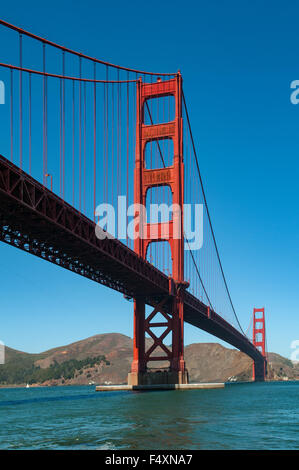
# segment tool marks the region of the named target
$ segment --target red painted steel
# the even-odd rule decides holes
[[[140,221],[139,227],[140,231],[134,243],[134,251],[145,260],[150,243],[168,240],[171,248],[172,266],[172,279],[170,279],[170,292],[174,290],[171,315],[167,314],[164,309],[164,305],[169,296],[164,297],[155,307],[148,317],[145,316],[145,303],[139,299],[135,299],[134,306],[134,346],[132,372],[137,374],[145,372],[150,361],[168,360],[170,364],[170,371],[185,374],[183,333],[184,311],[184,289],[186,285],[184,281],[184,247],[183,226],[184,176],[182,126],[182,79],[180,73],[173,79],[163,82],[159,79],[154,83],[143,83],[141,79],[138,81],[137,88],[136,152],[134,178],[134,203],[146,206],[147,193],[150,188],[167,185],[171,188],[173,205],[182,210],[173,211],[173,218],[170,223],[169,232],[167,237],[165,223],[151,224],[142,219],[142,215],[139,211]],[[158,142],[162,139],[172,139],[174,151],[173,165],[159,169],[147,169],[145,165],[145,148],[148,142],[154,141]],[[145,125],[144,120],[144,109],[149,99],[173,96],[175,101],[175,117],[173,121],[161,124]],[[146,333],[153,339],[153,345],[146,351],[145,344],[145,337]],[[163,341],[169,333],[172,333],[172,348],[167,347]],[[165,322],[154,323],[150,321],[159,313],[165,318]],[[153,331],[157,326],[165,328],[162,334],[158,337]],[[153,354],[159,348],[164,355]]]
[[[263,361],[257,360],[259,361],[254,361],[253,368],[253,380],[265,380],[266,374],[266,349],[265,326],[265,308],[254,308],[253,313],[253,344],[261,353],[264,359]],[[262,315],[256,315],[260,313]],[[258,336],[260,334],[261,338]]]
[[[235,312],[224,275],[203,188],[187,109],[182,89],[182,79],[180,74],[160,74],[164,81],[158,78],[156,82],[145,83],[146,75],[154,79],[155,73],[144,72],[144,81],[137,76],[130,80],[130,72],[141,72],[128,68],[120,67],[89,57],[53,43],[0,20],[0,24],[17,32],[19,39],[19,65],[0,64],[10,71],[10,147],[11,161],[16,160],[16,148],[19,152],[19,168],[0,155],[0,240],[19,248],[116,290],[134,299],[134,357],[132,368],[133,373],[146,372],[149,361],[168,360],[174,378],[185,373],[183,349],[183,321],[188,322],[224,340],[249,355],[254,361],[253,374],[254,380],[264,380],[266,375],[265,326],[264,309],[254,309],[253,343],[244,335]],[[96,88],[97,83],[104,83],[104,172],[103,192],[107,200],[106,176],[108,165],[108,83],[112,85],[112,104],[113,100],[113,85],[117,85],[117,194],[121,191],[121,121],[124,115],[121,111],[120,84],[127,84],[126,132],[127,176],[126,187],[128,196],[129,142],[129,120],[131,112],[129,105],[129,83],[137,83],[137,113],[136,154],[134,178],[134,202],[146,206],[147,191],[154,187],[169,186],[172,192],[173,204],[183,208],[184,200],[184,180],[182,103],[184,104],[195,160],[212,237],[228,297],[239,326],[240,332],[214,311],[215,306],[211,303],[192,253],[191,256],[206,297],[209,307],[185,289],[189,286],[184,280],[184,257],[183,214],[175,211],[167,233],[165,223],[149,223],[145,221],[140,225],[146,237],[135,239],[134,252],[116,239],[99,240],[95,234],[95,224],[81,213],[81,204],[85,206],[86,148],[86,86],[93,83],[92,110],[93,190],[93,206],[95,213],[96,201],[96,190],[101,184],[96,175],[99,166],[96,159],[98,141],[97,130],[97,102],[100,98]],[[65,166],[65,159],[68,153],[67,114],[65,82],[73,80],[73,101],[72,105],[73,121],[73,206],[75,168],[74,155],[75,143],[74,98],[75,82],[78,81],[79,93],[79,211],[64,201],[68,181]],[[43,185],[22,170],[26,153],[25,132],[28,128],[29,160],[29,171],[31,175],[32,139],[32,114],[31,79],[32,75],[43,76]],[[48,97],[47,84],[50,77],[59,79],[60,91],[59,141],[60,189],[61,198],[53,193],[52,167],[48,169]],[[169,241],[172,261],[172,277],[168,277],[145,260],[151,242]],[[175,102],[175,116],[173,121],[160,124],[153,124],[148,101],[173,95]],[[39,41],[43,49],[43,71],[23,67],[23,35]],[[62,52],[62,75],[46,72],[46,45]],[[156,140],[164,168],[150,169],[145,167],[145,145]],[[172,139],[174,150],[173,165],[166,167],[159,143],[162,139]],[[65,74],[66,61],[65,53],[79,58],[79,76],[72,77]],[[82,78],[81,59],[91,60],[94,66],[93,78]],[[106,80],[97,80],[96,64],[106,65]],[[26,117],[26,81],[22,78],[25,71],[28,75],[28,126],[23,121]],[[19,95],[16,100],[13,95],[14,76],[19,75]],[[108,80],[108,67],[116,67],[118,80]],[[144,338],[147,333],[152,339],[152,345],[146,351]],[[172,333],[172,347],[167,347],[163,341]],[[145,106],[150,116],[150,126],[144,123]],[[81,170],[84,175],[84,194],[81,202]],[[127,71],[127,80],[120,80],[120,70]],[[153,307],[152,312],[146,317],[145,304]],[[165,328],[160,336],[154,333],[154,328]],[[47,177],[51,178],[51,192],[47,188]],[[82,108],[84,112],[84,130],[82,138]],[[263,336],[261,342],[256,339],[258,332]],[[18,131],[13,127],[18,116]],[[113,153],[113,133],[112,129],[112,157]],[[255,317],[261,311],[262,318]],[[158,313],[161,319],[154,321]],[[157,357],[157,349],[163,351]],[[81,98],[83,85],[85,94]],[[18,136],[18,146],[14,142]]]

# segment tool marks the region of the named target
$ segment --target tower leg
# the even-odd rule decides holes
[[[254,361],[253,366],[253,381],[260,382],[265,381],[266,375],[266,361],[264,360],[262,361]]]
[[[183,300],[179,294],[174,301],[173,325],[172,356],[171,367],[171,371],[175,381],[174,383],[185,384],[189,382],[188,373],[186,369],[184,358],[184,332],[183,309]]]
[[[128,385],[138,385],[145,372],[146,368],[145,353],[145,305],[144,301],[134,299],[134,325],[133,348],[133,361],[131,367],[131,371],[128,375]]]

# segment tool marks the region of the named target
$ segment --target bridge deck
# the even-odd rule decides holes
[[[0,155],[0,240],[81,275],[131,297],[143,296],[148,304],[153,305],[169,293],[169,278],[151,264],[140,257],[117,239],[109,239],[99,240],[95,234],[95,223],[57,196],[4,157]],[[244,352],[256,361],[264,361],[263,356],[248,339],[215,312],[211,311],[208,318],[208,307],[187,291],[184,302],[184,320],[189,323],[210,333]],[[170,300],[168,306],[170,312]]]

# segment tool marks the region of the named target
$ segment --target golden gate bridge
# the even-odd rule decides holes
[[[132,367],[128,380],[133,385],[152,383],[155,372],[152,364],[158,361],[165,363],[164,381],[172,384],[189,382],[184,359],[184,321],[223,340],[244,352],[253,359],[253,380],[265,380],[267,368],[264,309],[254,309],[252,338],[247,337],[241,326],[233,304],[221,261],[205,193],[185,95],[181,73],[153,73],[115,65],[72,50],[0,20],[0,38],[8,47],[2,49],[0,58],[1,78],[5,86],[5,106],[1,106],[0,154],[0,240],[120,292],[134,301],[134,346]],[[110,235],[109,225],[100,228],[102,236],[98,238],[99,222],[99,205],[113,207],[118,237]],[[143,206],[146,212],[162,204],[172,209],[155,220],[141,214]],[[202,207],[200,227],[194,215],[187,214],[187,207]],[[187,235],[185,223],[187,217],[193,229]],[[127,229],[131,224],[136,232],[133,238]],[[152,338],[151,347],[146,348],[146,337]],[[194,249],[191,234],[197,243]]]

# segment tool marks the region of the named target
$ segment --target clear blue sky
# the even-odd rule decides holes
[[[56,42],[98,58],[131,67],[164,72],[181,70],[193,128],[200,159],[200,165],[218,244],[233,300],[242,325],[246,330],[253,307],[265,306],[268,344],[269,349],[289,357],[291,353],[290,342],[299,338],[298,294],[299,264],[298,246],[299,107],[290,103],[290,82],[299,78],[298,33],[299,4],[295,1],[198,1],[146,3],[138,2],[61,1],[43,2],[29,0],[25,3],[17,0],[12,5],[6,2],[1,5],[1,18]],[[1,313],[0,339],[9,346],[30,352],[37,352],[100,333],[119,332],[132,336],[132,306],[118,294],[83,278],[1,243],[0,249]],[[217,340],[190,326],[186,326],[185,343]]]

